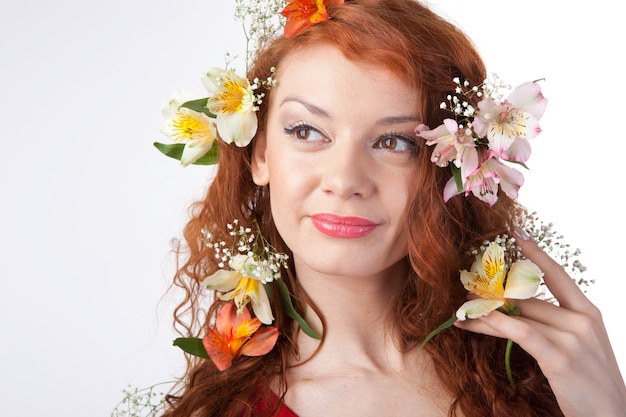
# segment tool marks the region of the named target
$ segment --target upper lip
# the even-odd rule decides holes
[[[377,224],[377,223],[369,219],[361,217],[355,216],[351,216],[341,215],[330,213],[318,213],[310,216],[314,219],[331,223],[340,224],[350,226],[373,226]]]

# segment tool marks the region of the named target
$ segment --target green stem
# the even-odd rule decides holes
[[[507,340],[507,345],[505,355],[505,366],[508,380],[512,388],[515,389],[515,383],[513,379],[510,363],[511,352],[513,343],[514,342],[510,339]]]

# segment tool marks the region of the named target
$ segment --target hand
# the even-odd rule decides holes
[[[600,416],[605,417],[622,417],[626,415],[626,388],[598,308],[591,303],[565,270],[531,240],[523,240],[525,234],[521,233],[517,236],[517,242],[525,256],[536,264],[543,272],[547,287],[558,301],[558,305],[535,299],[514,301],[521,313],[518,318],[496,311],[478,319],[455,322],[456,327],[489,335],[510,339],[535,358],[551,386],[563,413],[568,417]]]

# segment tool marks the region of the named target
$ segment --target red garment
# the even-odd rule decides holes
[[[266,403],[266,401],[261,397],[257,403],[257,409],[262,412],[272,410],[276,404],[279,400],[277,396],[272,392],[272,395],[270,399],[270,404]],[[285,404],[281,404],[278,413],[272,417],[299,417],[290,409]]]

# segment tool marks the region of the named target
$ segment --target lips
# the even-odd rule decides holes
[[[342,216],[326,213],[320,213],[311,216],[312,223],[319,231],[328,236],[339,238],[346,238],[351,239],[363,237],[371,233],[377,227],[377,223],[365,218],[346,216]]]

